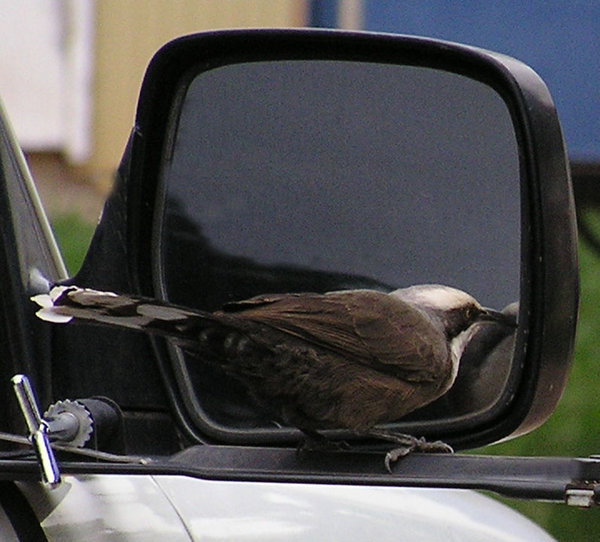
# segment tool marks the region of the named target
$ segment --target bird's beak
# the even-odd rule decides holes
[[[479,316],[478,321],[484,323],[489,322],[493,322],[501,324],[505,326],[510,327],[516,328],[518,326],[517,317],[517,313],[513,311],[502,312],[487,308],[483,308]]]

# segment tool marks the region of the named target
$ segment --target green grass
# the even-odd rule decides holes
[[[79,217],[76,213],[53,217],[51,221],[54,232],[70,276],[72,276],[78,271],[80,267],[90,242],[95,226]]]
[[[600,259],[583,243],[580,251],[581,301],[575,360],[567,388],[555,412],[546,424],[530,434],[499,445],[488,447],[476,452],[509,455],[554,455],[583,457],[600,452],[600,407],[598,403],[600,387],[600,361],[597,354],[600,349]],[[600,539],[600,510],[580,510],[558,504],[501,499],[505,503],[523,513],[544,528],[560,541],[594,541]],[[52,224],[69,271],[72,275],[78,270],[95,227],[74,215],[54,217]]]
[[[600,361],[598,354],[600,346],[600,259],[582,241],[580,249],[580,270],[581,290],[580,313],[575,352],[575,360],[565,392],[552,416],[543,426],[529,434],[505,443],[482,449],[482,453],[509,455],[539,455],[584,457],[600,453],[600,406],[598,401],[600,388]],[[582,510],[558,504],[501,499],[507,504],[522,512],[547,530],[560,541],[596,541],[600,539],[600,510]]]

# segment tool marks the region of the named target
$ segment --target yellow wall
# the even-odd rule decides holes
[[[300,0],[96,0],[96,14],[93,133],[93,153],[85,169],[102,186],[108,186],[122,153],[133,122],[139,89],[145,69],[151,57],[161,45],[173,38],[181,35],[210,29],[244,27],[287,27],[304,25],[306,20],[306,4]]]

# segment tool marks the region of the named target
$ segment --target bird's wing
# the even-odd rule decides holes
[[[420,312],[408,304],[381,292],[370,290],[353,290],[318,294],[288,294],[261,296],[226,306],[225,311],[240,318],[264,324],[318,346],[329,349],[360,363],[409,380],[435,380],[444,369],[448,358],[448,346],[442,330],[437,328]]]

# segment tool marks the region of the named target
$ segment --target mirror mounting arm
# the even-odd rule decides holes
[[[61,465],[64,474],[94,473],[171,475],[175,474],[208,480],[280,483],[333,484],[483,490],[493,492],[506,497],[559,502],[578,507],[590,507],[600,505],[600,458],[593,456],[589,458],[549,457],[513,457],[459,454],[411,454],[393,465],[391,474],[386,471],[382,452],[337,451],[299,452],[293,448],[247,447],[208,445],[197,445],[165,460],[157,459],[149,464],[81,463],[66,462]]]
[[[392,474],[386,473],[382,453],[341,451],[298,452],[294,449],[260,448],[247,448],[202,445],[191,448],[169,461],[179,472],[183,471],[192,476],[221,479],[245,479],[253,481],[339,484],[466,489],[491,491],[506,497],[560,502],[579,507],[590,507],[600,504],[600,457],[580,458],[556,457],[515,457],[457,454],[412,454],[392,465]]]

